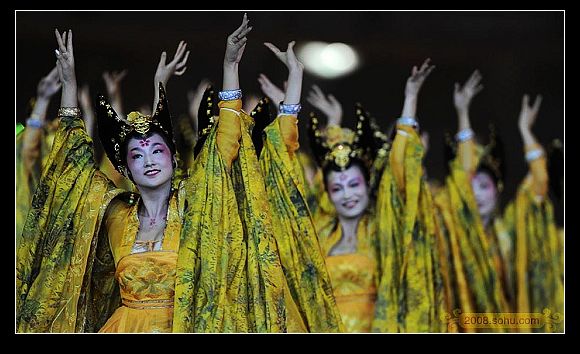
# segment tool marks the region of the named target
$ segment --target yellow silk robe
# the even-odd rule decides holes
[[[242,222],[230,173],[232,160],[237,155],[240,126],[236,111],[240,111],[240,100],[219,103],[230,110],[220,110],[220,120],[225,124],[212,130],[199,157],[195,161],[191,177],[181,182],[178,189],[172,193],[162,253],[157,251],[131,255],[126,250],[136,236],[136,219],[108,219],[118,215],[135,213],[137,204],[133,195],[116,188],[95,166],[91,142],[84,129],[82,120],[77,117],[63,117],[22,233],[17,243],[17,331],[22,332],[91,332],[100,330],[199,332],[286,332],[289,314],[286,309],[285,286],[275,241],[269,234],[260,232],[256,219]],[[220,135],[228,142],[219,147],[216,143]],[[173,311],[168,310],[173,298]],[[250,236],[247,230],[257,230]],[[173,291],[171,278],[175,279]]]

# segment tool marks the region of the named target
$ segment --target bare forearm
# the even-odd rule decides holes
[[[225,62],[223,66],[223,85],[222,90],[225,91],[231,90],[235,90],[239,89],[239,84],[238,69],[239,65],[236,63],[227,63]]]
[[[77,86],[76,81],[75,81],[67,83],[63,83],[62,89],[61,106],[62,107],[76,107],[78,106],[77,97]]]
[[[458,120],[458,132],[467,129],[471,128],[469,119],[469,115],[467,109],[463,110],[464,109],[459,109],[457,110]]]
[[[31,171],[33,165],[37,159],[40,153],[40,141],[42,138],[42,134],[43,130],[42,127],[30,124],[23,132],[22,152],[21,157],[24,161],[24,165],[27,171]],[[42,97],[38,97],[31,113],[31,117],[29,118],[37,119],[44,123],[50,99]]]
[[[405,98],[403,110],[401,116],[403,117],[412,118],[416,119],[416,118],[417,96],[412,96],[406,95]]]
[[[46,117],[46,115],[50,101],[50,98],[38,97],[31,113],[31,117],[37,118],[43,122],[45,121]]]
[[[470,172],[474,169],[473,162],[473,147],[474,149],[473,139],[467,139],[458,143],[458,154],[461,160],[462,165],[465,172]],[[466,130],[471,129],[468,111],[467,109],[457,109],[458,119],[458,133]]]
[[[302,82],[303,74],[302,70],[294,70],[289,72],[287,89],[286,90],[284,101],[285,104],[296,104],[300,103]]]
[[[109,98],[112,106],[116,113],[120,116],[124,117],[121,95],[118,93],[114,94],[111,94]]]
[[[531,146],[537,144],[537,141],[535,137],[529,129],[524,128],[520,128],[520,133],[522,137],[524,144],[525,147]]]

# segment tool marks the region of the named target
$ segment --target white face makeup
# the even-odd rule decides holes
[[[359,217],[363,214],[367,207],[369,202],[369,194],[368,187],[363,174],[358,166],[354,165],[341,172],[331,171],[327,177],[327,183],[329,196],[335,207],[339,216],[347,218],[354,218]]]
[[[170,181],[173,173],[173,162],[171,150],[166,144],[162,137],[158,133],[154,133],[153,135],[145,139],[139,138],[133,138],[129,141],[127,151],[127,166],[132,175],[135,184],[141,187],[154,188],[162,185]]]
[[[492,177],[487,172],[477,172],[471,181],[472,187],[477,204],[479,212],[482,218],[486,218],[492,214],[497,205],[498,193],[497,189]]]

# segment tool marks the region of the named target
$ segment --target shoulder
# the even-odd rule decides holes
[[[132,209],[136,206],[139,199],[139,194],[131,192],[122,192],[112,199],[107,208],[105,219],[108,226],[116,221],[125,219]]]

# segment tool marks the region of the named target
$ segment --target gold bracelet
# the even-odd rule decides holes
[[[61,117],[80,117],[81,113],[80,109],[77,107],[60,107],[58,111],[58,116]]]

